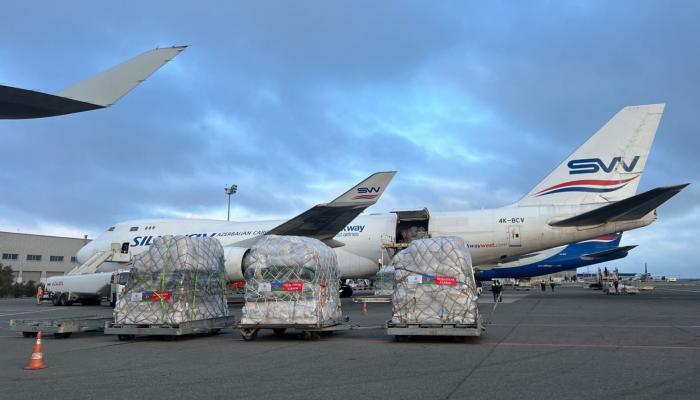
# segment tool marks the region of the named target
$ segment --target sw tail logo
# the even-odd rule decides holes
[[[613,158],[609,164],[607,164],[599,158],[581,159],[573,160],[569,161],[567,165],[569,168],[569,174],[581,174],[596,173],[602,169],[604,172],[609,173],[613,171],[618,163],[621,165],[625,172],[632,172],[634,169],[640,157],[641,156],[635,156],[629,165],[619,156]]]
[[[352,197],[354,199],[374,199],[378,196],[381,189],[381,187],[360,187],[356,189],[358,194]]]

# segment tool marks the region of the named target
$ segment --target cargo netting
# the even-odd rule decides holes
[[[375,276],[374,285],[374,294],[378,296],[391,296],[394,291],[394,280],[395,270],[393,266],[389,265],[388,266],[384,266],[379,270]]]
[[[476,323],[478,316],[477,301],[478,297],[469,249],[463,239],[456,237],[440,237],[412,241],[409,246],[394,257],[392,264],[395,271],[395,286],[392,298],[392,322],[396,323],[453,324],[469,324]]]
[[[316,239],[306,237],[265,235],[254,245],[246,256],[244,264],[249,266],[245,272],[245,302],[241,324],[297,324],[321,326],[332,325],[342,321],[342,314],[339,296],[339,278],[336,254],[332,249]]]
[[[135,256],[126,289],[118,300],[114,312],[115,323],[144,325],[159,324],[176,324],[191,321],[223,317],[229,316],[225,295],[226,291],[223,247],[218,240],[211,238],[192,238],[184,236],[164,236],[156,239],[147,251]]]

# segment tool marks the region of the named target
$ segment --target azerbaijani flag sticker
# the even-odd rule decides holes
[[[300,281],[287,281],[283,282],[279,281],[274,281],[276,282],[271,282],[271,291],[275,292],[276,291],[281,291],[285,292],[294,291],[302,291],[304,283]]]
[[[142,294],[142,301],[147,302],[167,301],[171,301],[171,291],[144,291]]]

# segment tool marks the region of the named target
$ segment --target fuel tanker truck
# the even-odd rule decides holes
[[[103,300],[108,299],[112,308],[116,302],[117,297],[128,281],[129,270],[118,270],[113,272],[100,272],[76,275],[55,276],[47,278],[45,289],[45,293],[55,306],[69,306],[76,302],[85,305],[100,305]]]

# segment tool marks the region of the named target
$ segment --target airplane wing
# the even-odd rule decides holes
[[[629,251],[638,246],[634,245],[626,246],[619,247],[612,249],[599,252],[585,254],[580,257],[584,260],[611,259],[621,258],[626,256]]]
[[[619,201],[563,220],[550,223],[551,226],[558,227],[571,227],[603,224],[608,222],[634,220],[642,217],[655,209],[685,188],[689,184],[682,184],[673,186],[656,188]]]
[[[333,247],[338,247],[344,244],[334,240],[335,235],[367,208],[377,202],[397,172],[393,171],[388,172],[380,172],[373,174],[331,202],[326,204],[317,205],[295,217],[270,230],[265,234],[305,236],[318,239]]]
[[[175,46],[173,47],[155,49],[142,54],[99,74],[78,83],[55,95],[26,89],[0,85],[0,119],[19,119],[49,117],[109,107],[144,80],[186,48],[186,46]]]
[[[54,116],[74,113],[104,108],[103,106],[98,105],[40,92],[8,86],[0,85],[0,119],[24,119]]]

